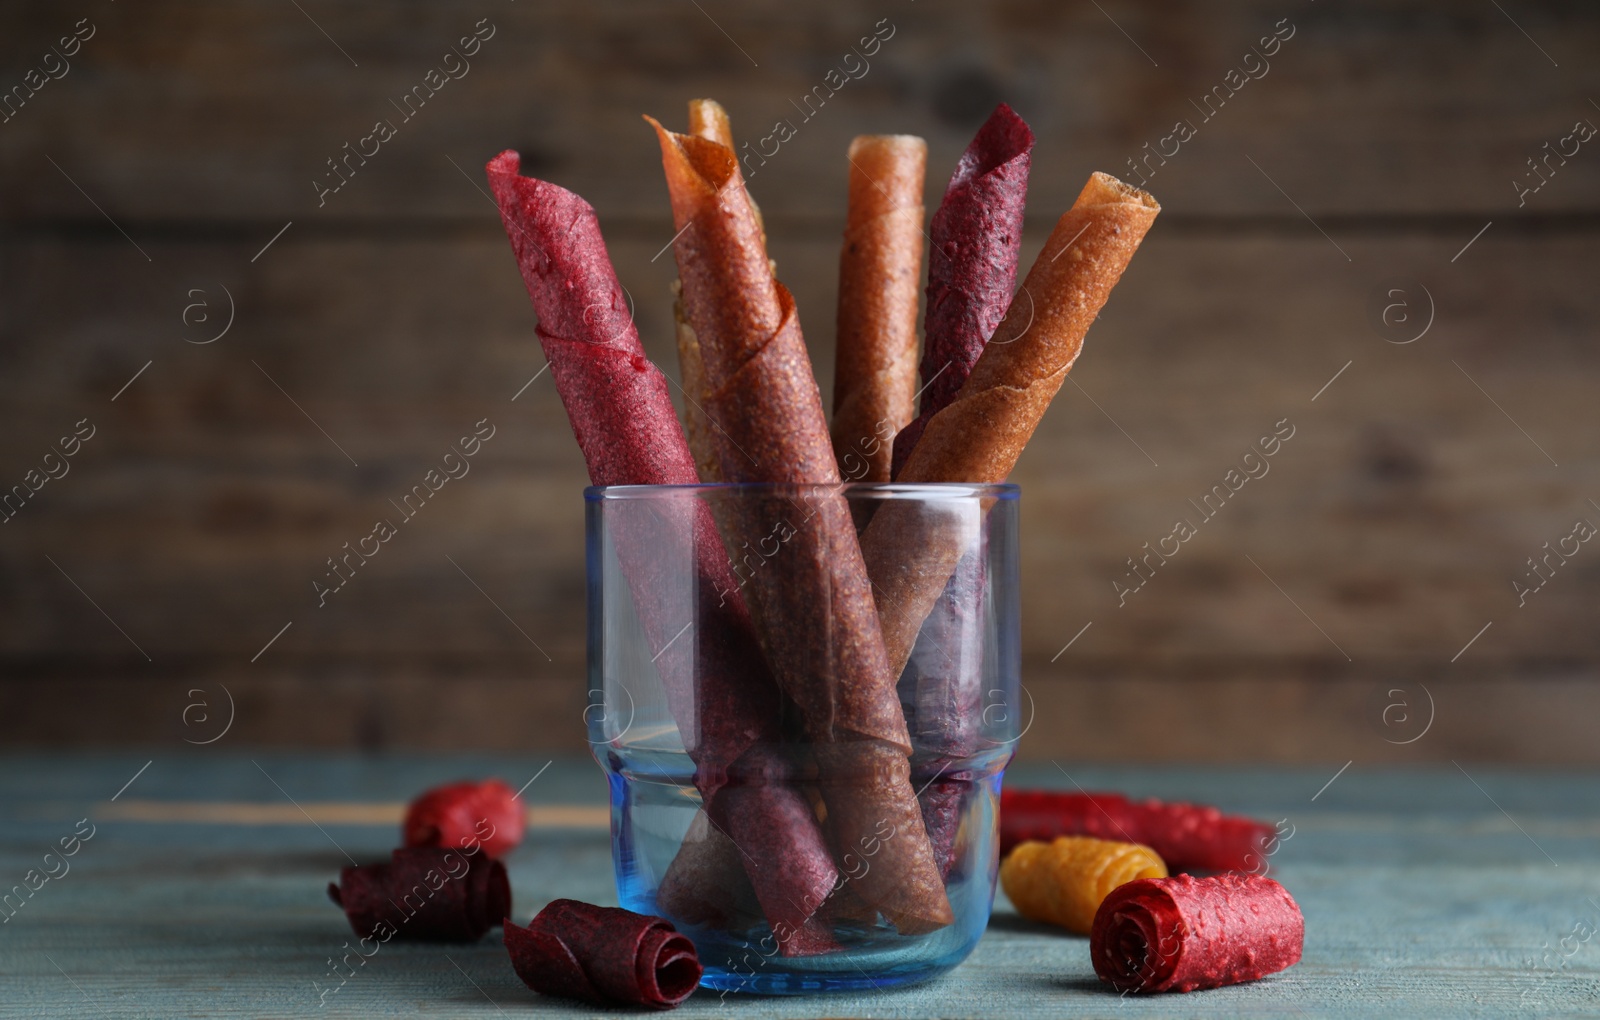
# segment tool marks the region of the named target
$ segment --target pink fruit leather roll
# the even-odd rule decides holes
[[[684,744],[697,765],[696,782],[710,815],[744,852],[741,856],[769,923],[802,927],[832,886],[838,874],[809,804],[791,787],[773,778],[781,703],[713,518],[702,500],[689,498],[618,504],[609,531]],[[568,189],[519,174],[520,156],[508,150],[487,164],[488,177],[539,321],[538,336],[594,485],[697,485],[696,466],[670,400],[666,377],[647,359],[590,205]],[[714,805],[719,790],[742,777],[742,786],[759,785],[770,811],[723,812]],[[674,590],[672,565],[691,555],[698,580],[692,605]],[[743,876],[706,875],[705,883],[743,880]],[[690,621],[698,633],[682,633]]]
[[[1301,960],[1305,921],[1295,901],[1278,882],[1256,876],[1227,873],[1199,880],[1190,876],[1136,880],[1115,888],[1097,910],[1091,933],[1091,956],[1096,975],[1120,991],[1152,993],[1188,991],[1256,980],[1289,967]]]

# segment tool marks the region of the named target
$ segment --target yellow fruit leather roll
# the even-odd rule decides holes
[[[1017,846],[1001,865],[1000,878],[1005,893],[1020,914],[1029,919],[1058,925],[1078,934],[1089,935],[1099,904],[1117,887],[1140,878],[1166,878],[1169,872],[1161,858],[1147,846],[1082,836],[1062,836],[1052,842],[1026,841]]]

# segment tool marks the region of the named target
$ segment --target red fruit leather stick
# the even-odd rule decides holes
[[[1153,848],[1173,871],[1202,870],[1212,871],[1255,870],[1266,861],[1268,841],[1277,834],[1272,826],[1243,817],[1224,815],[1214,807],[1177,802],[1166,803],[1153,799],[1136,802],[1115,793],[1072,793],[1056,791],[1003,790],[1001,800],[1001,855],[1025,840],[1050,840],[1062,835],[1087,835],[1105,839],[1140,843]]]
[[[896,478],[931,417],[954,399],[1008,308],[1015,288],[1034,133],[1007,104],[1001,103],[982,126],[962,156],[930,225],[929,277],[924,325],[925,342],[920,371],[923,388],[919,415],[895,436],[892,473]]]
[[[665,507],[661,501],[616,504],[610,532],[684,743],[697,764],[696,782],[710,815],[742,849],[747,871],[769,922],[800,928],[826,897],[838,874],[809,804],[791,787],[764,779],[773,772],[773,749],[780,740],[778,695],[710,511],[699,499],[685,498]],[[520,156],[510,149],[487,164],[488,177],[539,321],[538,336],[594,485],[697,485],[695,464],[671,403],[665,377],[646,357],[590,205],[569,190],[519,174]],[[731,780],[747,775],[771,802],[766,812],[719,812],[715,796]],[[669,580],[672,567],[684,559],[670,551],[691,533],[697,581],[695,606],[688,606]],[[693,621],[698,634],[683,634],[683,623]]]
[[[922,383],[920,413],[895,436],[892,454],[892,476],[897,477],[931,417],[955,398],[1009,305],[1015,286],[1034,135],[1023,120],[1003,102],[981,127],[964,152],[931,221],[924,350],[919,369]],[[920,742],[948,755],[971,754],[982,685],[975,670],[959,671],[970,660],[953,647],[934,648],[901,675],[902,696],[914,706],[907,721]],[[919,796],[925,826],[942,874],[949,875],[966,784],[939,781],[924,788]],[[982,565],[974,562],[957,572],[934,614],[939,618],[924,636],[954,639],[961,635],[961,610],[984,586]]]

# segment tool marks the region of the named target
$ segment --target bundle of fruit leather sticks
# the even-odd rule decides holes
[[[969,527],[946,526],[905,500],[884,500],[857,521],[842,488],[846,482],[1003,483],[1076,358],[1085,335],[1160,209],[1150,195],[1096,172],[1055,226],[1019,291],[1015,285],[1033,133],[1008,106],[998,107],[963,154],[925,235],[931,241],[919,377],[916,318],[922,269],[925,142],[912,136],[859,136],[848,149],[849,209],[841,258],[833,418],[830,430],[791,293],[776,279],[759,210],[744,187],[727,114],[712,100],[691,101],[687,134],[654,121],[677,235],[676,329],[686,420],[680,427],[665,375],[647,358],[590,205],[568,189],[520,174],[517,152],[501,153],[486,170],[538,318],[537,334],[595,486],[779,483],[737,499],[656,501],[651,513],[621,514],[607,525],[672,714],[693,763],[702,807],[657,891],[661,912],[685,924],[735,929],[765,920],[789,956],[829,953],[839,918],[887,922],[903,935],[928,934],[953,921],[946,886],[959,811],[948,783],[930,782],[920,796],[911,779],[977,750],[967,681],[907,663],[985,580]],[[662,579],[666,561],[694,563],[696,637],[675,642],[683,609]],[[794,520],[781,551],[751,576],[736,576],[728,554]],[[859,875],[840,871],[871,840],[872,866]]]

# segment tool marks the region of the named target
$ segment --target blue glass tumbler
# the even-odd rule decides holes
[[[596,486],[586,491],[588,594],[588,739],[610,785],[613,854],[619,901],[629,910],[664,916],[697,944],[707,988],[769,994],[884,987],[927,979],[955,967],[971,952],[988,923],[997,878],[999,790],[1019,733],[1018,489],[1009,484],[857,484],[829,485]]]

